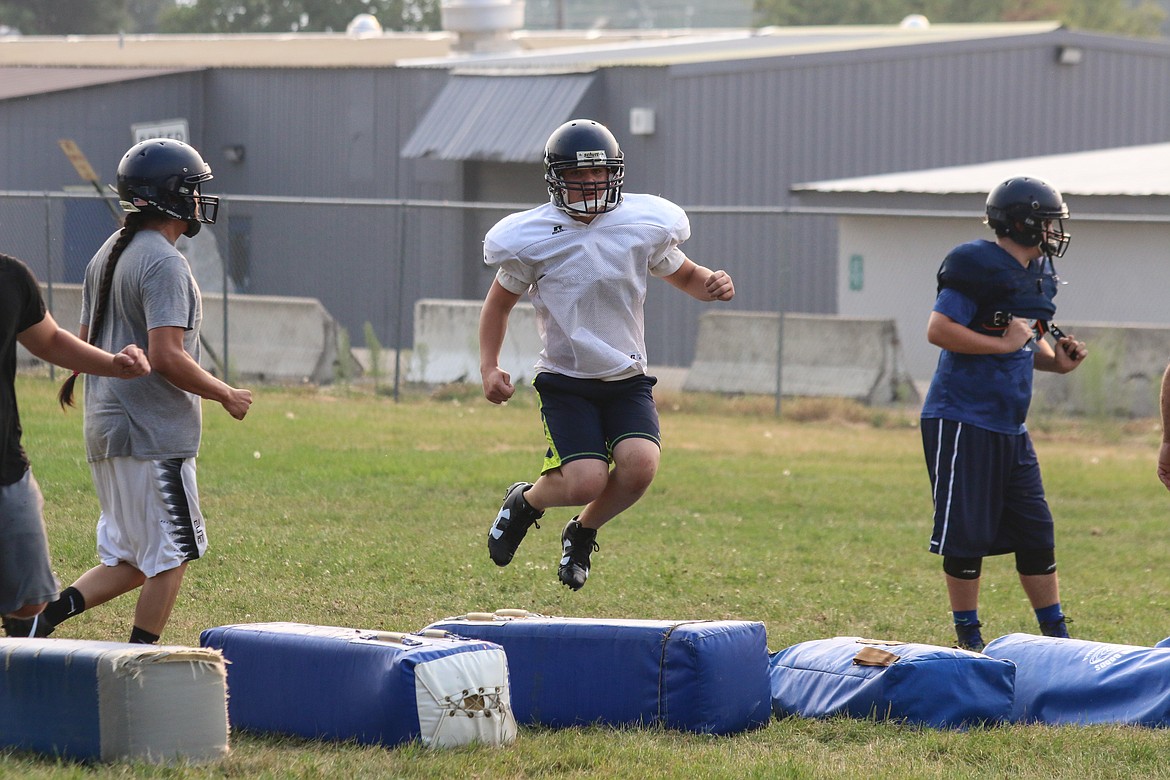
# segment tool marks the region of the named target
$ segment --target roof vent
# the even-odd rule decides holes
[[[515,50],[518,46],[510,34],[524,26],[525,0],[441,0],[440,9],[442,28],[458,35],[452,51],[463,53],[505,52]]]
[[[380,36],[384,33],[381,25],[374,15],[367,13],[359,13],[353,17],[347,26],[346,33],[349,37],[359,38]]]

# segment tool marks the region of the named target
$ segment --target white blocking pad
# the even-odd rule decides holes
[[[155,763],[211,761],[229,753],[225,662],[220,652],[198,648],[74,640],[21,638],[0,640],[0,745],[66,758],[108,761],[132,759]]]
[[[475,743],[498,745],[510,744],[517,737],[517,727],[510,705],[507,659],[503,648],[471,653],[441,656],[414,666],[416,711],[422,743],[432,747],[451,747]],[[499,717],[484,718],[476,715],[494,713]],[[482,691],[478,694],[469,694],[469,690]]]

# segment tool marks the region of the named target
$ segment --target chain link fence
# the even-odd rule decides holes
[[[316,299],[343,328],[337,375],[345,376],[350,353],[384,355],[375,367],[396,394],[408,377],[407,354],[414,344],[414,308],[422,300],[481,301],[493,278],[482,262],[482,237],[499,218],[533,204],[467,203],[416,200],[273,197],[222,195],[217,224],[204,226],[195,239],[180,239],[178,248],[188,259],[205,298],[205,309],[224,319],[210,328],[222,342],[204,344],[221,376],[232,377],[234,344],[278,343],[280,319],[232,318],[243,295],[283,296]],[[763,393],[777,396],[782,364],[793,352],[786,343],[780,311],[831,312],[835,304],[836,264],[834,257],[799,258],[825,226],[825,216],[797,214],[785,209],[687,207],[694,233],[684,248],[698,263],[731,271],[736,282],[737,296],[731,306],[711,306],[689,298],[667,285],[650,283],[646,305],[647,347],[653,369],[675,377],[679,386],[702,348],[703,315],[713,312],[753,312],[770,316],[734,335],[735,347],[756,363],[773,363],[773,369],[754,367],[773,382]],[[0,192],[0,250],[25,260],[47,289],[47,302],[54,311],[54,286],[81,284],[88,260],[119,225],[115,201],[81,189],[62,192]],[[709,357],[703,364],[727,376],[706,377],[705,388],[725,384],[731,392],[743,392],[734,357],[714,362]],[[818,342],[816,351],[840,362],[849,360],[851,346]],[[793,261],[816,269],[792,274]],[[58,317],[63,326],[76,331],[77,323]]]

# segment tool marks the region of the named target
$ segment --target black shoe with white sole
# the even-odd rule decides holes
[[[539,528],[537,520],[543,516],[543,511],[536,510],[526,501],[523,494],[533,484],[525,482],[517,482],[510,486],[506,492],[502,506],[489,531],[488,538],[489,553],[495,565],[503,567],[509,564],[531,525]]]
[[[562,542],[563,554],[559,566],[558,575],[561,582],[574,591],[579,590],[584,586],[589,574],[591,553],[598,550],[599,546],[596,541],[597,530],[583,527],[575,516],[565,527],[562,533]]]

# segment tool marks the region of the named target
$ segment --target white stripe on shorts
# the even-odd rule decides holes
[[[941,535],[937,541],[937,553],[945,554],[946,541],[949,530],[949,523],[953,496],[955,473],[955,464],[957,460],[959,445],[964,423],[956,423],[955,435],[951,447],[949,469],[945,497],[945,508],[943,512]],[[943,443],[944,420],[938,419],[938,438],[935,456],[935,469],[934,502],[937,509],[939,499],[937,494],[943,448]]]

